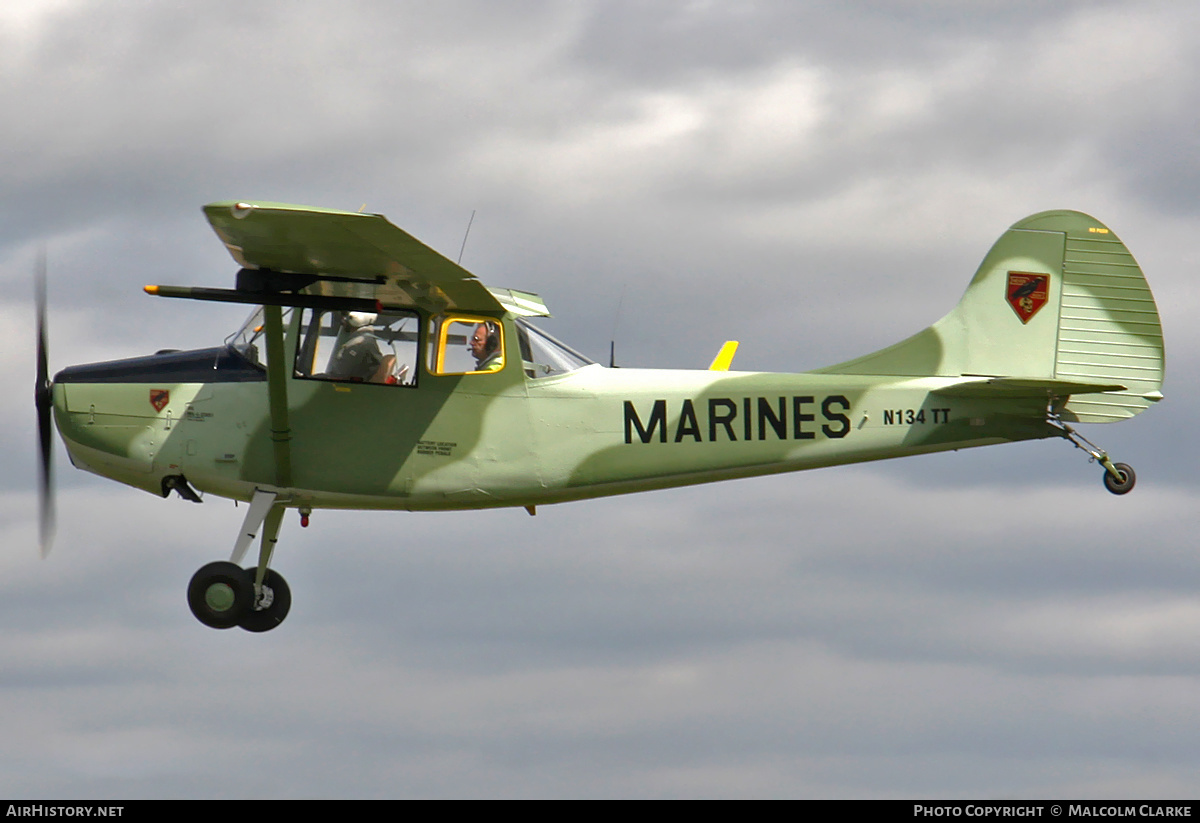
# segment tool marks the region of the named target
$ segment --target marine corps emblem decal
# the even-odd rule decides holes
[[[1006,299],[1024,325],[1048,302],[1049,290],[1049,275],[1010,271],[1007,276]]]

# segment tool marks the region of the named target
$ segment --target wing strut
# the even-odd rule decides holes
[[[275,461],[276,485],[283,488],[290,487],[292,478],[290,446],[291,434],[288,409],[286,357],[284,351],[282,311],[280,306],[264,305],[270,419]]]

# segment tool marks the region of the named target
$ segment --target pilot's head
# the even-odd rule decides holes
[[[376,321],[378,315],[376,313],[352,311],[346,313],[343,317],[343,324],[347,330],[356,330],[368,326],[373,325]]]
[[[496,324],[491,321],[486,321],[477,325],[468,344],[468,348],[479,365],[499,348],[499,332]]]

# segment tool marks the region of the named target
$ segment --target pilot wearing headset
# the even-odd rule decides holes
[[[477,325],[467,345],[476,362],[476,371],[483,371],[492,372],[500,370],[503,366],[503,353],[500,346],[500,332],[498,324],[493,321],[484,321]]]

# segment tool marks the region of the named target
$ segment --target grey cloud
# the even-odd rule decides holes
[[[11,796],[1191,796],[1194,786],[1196,606],[1193,555],[1195,355],[1191,176],[1195,14],[1173,3],[936,3],[630,3],[218,4],[178,9],[154,4],[65,4],[5,53],[0,212],[6,339],[0,374],[14,389],[0,407],[8,432],[0,520],[9,550],[0,561],[0,680],[7,712],[0,757]],[[234,196],[377,210],[444,252],[456,253],[472,209],[479,209],[463,261],[487,282],[542,292],[557,315],[546,327],[601,359],[616,325],[620,364],[703,367],[727,336],[742,340],[739,367],[788,370],[821,366],[889,344],[931,323],[954,304],[989,245],[1015,219],[1048,207],[1092,211],[1128,242],[1155,288],[1169,337],[1167,401],[1131,423],[1087,433],[1139,469],[1139,489],[1123,500],[1103,493],[1097,468],[1063,442],[1043,442],[540,509],[431,515],[319,512],[308,531],[287,520],[278,561],[296,596],[289,622],[268,637],[202,629],[187,612],[182,592],[195,568],[227,554],[245,509],[212,499],[199,506],[119,488],[58,462],[63,487],[59,547],[45,564],[35,561],[32,469],[30,265],[39,243],[50,246],[54,365],[219,342],[243,313],[140,296],[144,282],[227,286],[235,266],[199,215],[201,203]]]

